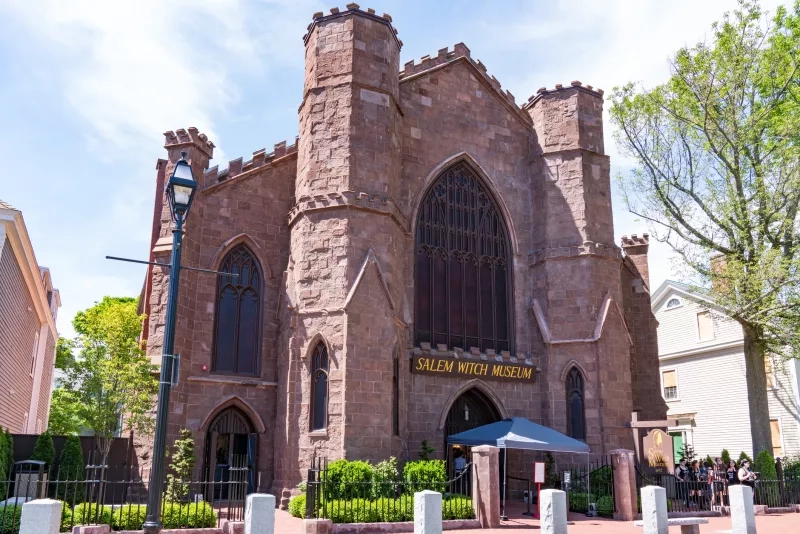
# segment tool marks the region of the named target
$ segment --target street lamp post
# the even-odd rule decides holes
[[[185,158],[187,152],[181,152],[181,158],[176,164],[168,183],[166,192],[174,225],[169,286],[162,355],[153,451],[146,520],[143,525],[143,531],[150,533],[160,533],[162,529],[161,515],[162,491],[164,476],[164,461],[166,450],[166,439],[170,392],[173,375],[175,325],[181,265],[181,249],[183,224],[188,215],[197,185],[193,177],[191,167]]]

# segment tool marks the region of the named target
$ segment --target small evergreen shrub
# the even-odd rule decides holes
[[[600,496],[611,495],[613,491],[613,475],[611,466],[605,466],[590,472],[590,479],[591,493]],[[572,480],[576,480],[579,477],[573,477]]]
[[[471,498],[463,496],[454,496],[443,500],[442,507],[443,520],[472,519],[474,515]],[[412,508],[412,517],[413,515],[413,506]]]
[[[194,451],[194,438],[191,430],[184,429],[180,431],[180,439],[176,440],[174,444],[175,451],[172,454],[172,460],[169,466],[170,471],[167,477],[167,483],[166,498],[173,501],[183,501],[187,499],[189,495],[190,487],[189,481],[191,480],[192,472],[196,462],[196,457]]]
[[[69,436],[66,441],[60,457],[57,478],[58,482],[54,490],[57,499],[71,503],[77,503],[81,502],[83,495],[83,491],[84,469],[85,464],[79,436]]]
[[[173,502],[166,502],[162,514],[162,518],[164,529],[193,528],[210,528],[216,526],[217,518],[213,509],[208,503],[204,502],[184,504]]]
[[[22,510],[22,506],[12,505],[5,506],[0,504],[0,534],[17,534],[19,530],[20,521]]]
[[[759,453],[756,458],[754,463],[753,470],[759,473],[759,480],[777,480],[777,473],[775,461],[770,452],[765,450]]]
[[[350,461],[342,459],[332,462],[322,474],[322,480],[326,481],[324,485],[326,493],[325,498],[329,500],[338,499],[365,498],[370,496],[371,488],[370,483],[373,479],[374,467],[365,461]]]
[[[742,450],[739,457],[737,462],[737,466],[741,467],[742,462],[745,460],[749,460],[751,463],[751,468],[753,463],[752,458],[751,458],[743,451]]]
[[[55,449],[51,433],[48,430],[38,436],[32,455],[30,460],[42,461],[46,463],[48,467],[52,466],[55,461]]]
[[[431,454],[435,453],[436,449],[429,445],[427,440],[422,440],[421,445],[421,449],[418,455],[421,460],[429,460]]]
[[[75,506],[72,513],[72,524],[75,525],[112,524],[111,519],[112,507],[108,505],[101,507],[94,503],[82,503]]]
[[[447,474],[444,460],[420,460],[418,461],[408,462],[404,465],[403,472],[403,478],[406,484],[405,489],[405,493],[412,493],[424,490],[430,490],[442,493],[446,491]]]
[[[304,518],[306,510],[306,494],[301,494],[295,496],[291,498],[288,508],[290,515],[299,518]]]
[[[377,505],[375,502],[364,499],[353,499],[351,500],[336,500],[330,501],[325,504],[325,508],[327,516],[333,523],[369,523],[378,522],[380,518]]]
[[[731,457],[729,452],[727,449],[723,449],[720,456],[726,468],[728,467],[731,460]]]
[[[112,529],[116,531],[121,530],[141,530],[146,517],[146,513],[147,509],[146,505],[128,504],[113,510],[111,523]]]

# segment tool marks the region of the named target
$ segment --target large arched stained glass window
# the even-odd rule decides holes
[[[578,368],[573,367],[570,371],[567,377],[566,387],[567,395],[567,411],[568,435],[573,438],[585,441],[586,437],[585,411],[584,402],[584,383],[583,378]]]
[[[214,346],[213,370],[217,372],[255,375],[258,371],[261,331],[261,300],[263,280],[260,266],[251,251],[245,245],[239,245],[225,256],[218,271],[225,274],[218,274]]]
[[[326,347],[323,342],[319,342],[314,351],[312,359],[311,378],[311,431],[326,429],[327,424],[328,374],[328,356]]]
[[[482,350],[513,350],[513,316],[511,252],[506,224],[495,200],[469,166],[463,162],[450,167],[437,178],[422,201],[416,227],[415,343],[429,342],[434,346],[441,344],[466,350],[476,346]]]

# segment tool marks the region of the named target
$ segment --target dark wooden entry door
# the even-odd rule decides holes
[[[213,481],[211,494],[207,497],[213,501],[222,500],[243,500],[245,491],[249,494],[255,491],[255,472],[257,464],[257,436],[248,417],[236,408],[229,408],[218,415],[210,426],[207,434],[206,459],[207,480]],[[228,482],[241,482],[241,484],[228,484]]]

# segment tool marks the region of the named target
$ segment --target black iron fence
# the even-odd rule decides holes
[[[327,461],[323,459],[315,459],[312,468],[308,472],[306,487],[305,518],[331,519],[335,523],[364,523],[412,521],[414,512],[414,493],[426,490],[442,493],[442,519],[474,519],[472,503],[472,464],[467,464],[451,481],[445,477],[421,475],[407,478],[373,478],[366,480],[355,473],[329,472]]]
[[[710,481],[707,475],[701,480],[681,481],[672,474],[644,473],[637,468],[637,490],[648,485],[656,485],[666,489],[668,512],[717,512],[724,506],[729,506],[728,492],[730,486],[726,480],[719,477],[711,477]],[[786,473],[780,480],[756,480],[752,486],[754,491],[754,503],[772,508],[786,507],[800,503],[800,475]]]
[[[113,530],[140,530],[146,517],[146,506],[149,482],[140,470],[122,469],[111,469],[107,466],[88,466],[78,475],[57,470],[36,469],[23,464],[11,466],[9,480],[0,480],[0,534],[16,534],[19,530],[19,523],[24,502],[40,498],[58,499],[63,502],[61,531],[70,531],[76,525],[110,525]],[[201,528],[220,527],[223,520],[240,521],[244,520],[244,503],[251,474],[248,467],[230,467],[224,480],[208,480],[200,469],[185,479],[174,477],[164,482],[161,518],[165,528]],[[126,476],[108,476],[123,472]]]
[[[563,491],[567,491],[569,511],[583,513],[591,512],[602,517],[612,517],[615,511],[614,494],[614,476],[611,458],[606,455],[597,460],[584,465],[575,465],[562,473],[561,482]]]

